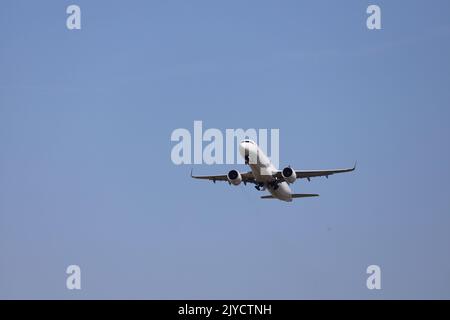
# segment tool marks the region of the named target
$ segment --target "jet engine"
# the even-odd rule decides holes
[[[242,177],[240,173],[236,170],[232,170],[228,172],[227,176],[229,183],[230,183],[236,186],[240,184],[242,181]]]
[[[282,170],[282,176],[286,182],[290,183],[291,184],[295,182],[296,180],[296,175],[295,171],[291,168],[289,167],[287,167]]]

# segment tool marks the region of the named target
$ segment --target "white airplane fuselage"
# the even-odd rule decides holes
[[[256,182],[261,184],[270,192],[272,196],[280,200],[290,202],[292,201],[292,192],[287,182],[283,181],[276,184],[271,184],[274,180],[273,174],[279,170],[272,164],[270,160],[259,147],[257,144],[250,140],[243,140],[239,146],[239,151],[242,157],[246,160],[246,164],[248,164],[255,178]]]

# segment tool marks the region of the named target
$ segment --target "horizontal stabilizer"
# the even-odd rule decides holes
[[[311,197],[315,197],[320,196],[317,194],[292,194],[292,198],[300,198]],[[271,195],[267,195],[265,196],[261,196],[262,199],[276,199]]]

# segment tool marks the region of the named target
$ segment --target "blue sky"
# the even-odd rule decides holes
[[[355,298],[450,298],[450,199],[449,107],[450,99],[450,5],[448,1],[258,1],[7,1],[1,3],[0,23],[0,298],[93,298],[204,299],[225,298],[252,299]],[[298,182],[293,186],[295,192],[318,193],[322,196],[289,203],[261,200],[255,188],[190,180],[191,166],[175,166],[170,159],[172,130],[180,127],[192,130],[194,120],[202,120],[205,128],[280,128],[280,164],[302,169],[345,167],[358,160],[356,173]],[[82,31],[69,31],[66,27],[66,7],[75,2],[82,9]],[[82,291],[68,291],[65,286],[67,265],[78,264],[82,271]],[[377,3],[382,9],[382,31],[369,31],[366,27],[366,7]],[[366,289],[366,268],[373,263],[382,269],[382,291]],[[245,166],[194,166],[197,174],[224,173],[233,168],[246,171]]]

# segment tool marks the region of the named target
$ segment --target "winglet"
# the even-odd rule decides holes
[[[193,168],[191,168],[191,172],[190,175],[192,179],[193,177]]]
[[[355,161],[353,169],[354,171],[356,169],[357,161]]]

